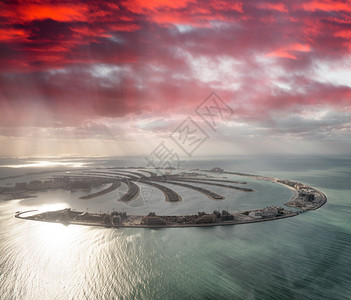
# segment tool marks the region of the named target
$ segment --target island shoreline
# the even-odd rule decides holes
[[[45,222],[58,223],[66,225],[73,225],[96,226],[108,228],[172,228],[195,227],[210,227],[217,226],[238,225],[263,222],[278,220],[293,217],[310,210],[315,210],[324,205],[327,201],[327,196],[322,192],[312,187],[307,186],[302,183],[257,175],[221,171],[220,174],[231,174],[250,177],[260,180],[268,181],[279,184],[288,188],[295,193],[285,205],[300,209],[300,211],[287,210],[281,207],[272,206],[261,209],[257,209],[245,211],[238,211],[230,213],[224,210],[221,212],[215,211],[211,214],[200,212],[196,215],[168,216],[159,216],[152,212],[145,216],[137,215],[127,215],[126,213],[116,212],[109,214],[94,214],[86,212],[78,212],[68,208],[56,211],[39,213],[27,217],[21,216],[30,211],[18,212],[14,215],[17,219],[30,220]],[[159,185],[154,183],[151,185]]]

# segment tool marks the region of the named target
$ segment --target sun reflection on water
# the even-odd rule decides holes
[[[0,167],[19,168],[36,167],[40,168],[41,167],[57,167],[64,166],[76,168],[80,168],[85,166],[87,164],[84,162],[67,162],[49,161],[31,161],[29,162],[24,164],[8,165],[1,165]]]
[[[70,254],[72,249],[74,248],[75,242],[79,236],[83,233],[84,228],[79,226],[58,224],[56,223],[44,223],[36,229],[36,233],[37,239],[41,242],[42,246],[46,248],[45,250],[51,252],[53,255],[53,257],[57,256],[59,250],[60,252],[59,257],[65,253]]]
[[[69,299],[83,299],[83,295],[79,295],[80,291],[85,292],[89,287],[86,280],[82,280],[82,275],[91,280],[88,276],[82,274],[90,274],[91,256],[86,254],[90,252],[88,244],[90,233],[89,228],[81,226],[71,225],[66,226],[58,223],[40,222],[33,222],[28,231],[28,238],[24,240],[20,247],[25,251],[27,259],[26,264],[19,266],[17,273],[21,277],[23,282],[29,282],[25,289],[29,294],[28,299],[63,299],[63,294],[69,294]],[[75,286],[76,283],[79,287]],[[77,298],[73,297],[74,294]]]

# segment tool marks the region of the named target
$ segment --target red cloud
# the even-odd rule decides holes
[[[181,0],[177,1],[171,0],[151,0],[147,1],[141,0],[125,0],[127,1],[122,1],[122,5],[127,8],[131,12],[139,14],[143,13],[147,13],[148,10],[155,11],[159,10],[160,9],[164,9],[173,10],[187,7],[189,3],[196,3],[196,0]]]
[[[324,1],[304,2],[295,10],[293,4],[272,2],[194,1],[138,1],[130,0],[116,4],[112,1],[88,1],[76,3],[36,2],[25,1],[21,4],[1,5],[1,15],[5,25],[0,28],[0,110],[15,120],[16,104],[23,108],[26,103],[37,104],[43,111],[62,119],[71,113],[77,120],[97,116],[123,117],[130,114],[149,113],[164,114],[194,107],[194,102],[204,99],[211,89],[218,89],[219,94],[229,100],[237,99],[241,110],[250,109],[265,118],[271,109],[290,109],[295,105],[333,105],[331,99],[349,106],[350,90],[325,84],[318,85],[310,79],[305,79],[306,94],[294,92],[301,86],[293,72],[310,74],[315,66],[321,62],[333,63],[349,57],[350,19],[345,13],[346,8],[336,2],[332,16],[325,12],[329,5]],[[276,68],[282,73],[280,81],[292,89],[288,91],[281,91],[268,73]],[[34,109],[20,114],[23,124],[32,117]],[[97,65],[111,66],[100,73],[93,68]],[[283,58],[288,59],[270,59],[264,56]],[[192,25],[182,27],[177,25]]]
[[[1,41],[8,42],[13,42],[17,40],[22,40],[27,38],[28,36],[28,32],[24,29],[18,29],[10,28],[8,29],[0,29],[0,43]]]
[[[8,18],[8,22],[21,22],[19,23],[29,22],[35,20],[41,20],[49,18],[53,20],[65,22],[72,21],[86,21],[88,16],[88,6],[81,4],[57,4],[39,3],[41,4],[33,3],[26,3],[19,5],[9,5],[6,9],[2,11],[1,16]]]
[[[347,29],[349,30],[342,30],[335,32],[335,36],[337,37],[341,37],[346,39],[350,39],[351,37],[351,29]]]
[[[223,12],[230,12],[243,13],[243,6],[242,2],[227,1],[221,0],[215,0],[206,2],[202,1],[190,0],[175,1],[167,0],[160,1],[154,0],[150,1],[134,0],[129,0],[122,2],[125,8],[134,13],[144,16],[144,18],[153,22],[167,26],[172,24],[174,25],[183,24],[192,25],[198,27],[211,27],[210,21],[235,19],[235,16],[231,16],[220,13]]]
[[[288,9],[286,7],[283,3],[269,3],[265,2],[258,5],[259,8],[261,8],[269,10],[273,10],[281,12],[288,12]]]
[[[310,46],[297,43],[298,44],[294,44],[288,45],[284,47],[271,52],[267,54],[267,56],[271,56],[278,57],[294,59],[296,60],[297,58],[295,54],[292,53],[297,52],[310,52],[311,50]]]
[[[120,23],[118,24],[112,24],[108,26],[108,29],[112,31],[121,31],[130,32],[138,30],[141,28],[139,25],[132,23]]]
[[[333,11],[340,11],[351,12],[351,6],[349,1],[333,1],[326,0],[322,1],[308,1],[297,6],[300,8],[307,11],[317,11],[319,10],[328,12]]]
[[[88,8],[82,4],[78,5],[71,4],[67,5],[68,4],[62,5],[52,5],[42,4],[36,5],[29,5],[19,6],[18,12],[20,16],[24,21],[28,21],[44,19],[49,18],[54,20],[63,22],[68,21],[87,21],[87,16]]]
[[[211,7],[216,10],[229,11],[236,11],[241,13],[245,12],[243,10],[243,3],[241,2],[231,1],[217,0],[214,0],[210,1],[210,7]]]

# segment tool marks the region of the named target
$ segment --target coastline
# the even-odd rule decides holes
[[[325,204],[327,200],[326,194],[312,187],[307,186],[302,183],[257,175],[230,172],[226,172],[222,170],[219,174],[232,174],[249,177],[259,180],[264,180],[279,184],[288,188],[294,192],[290,200],[284,205],[300,209],[300,211],[287,210],[282,207],[271,206],[266,208],[243,211],[229,212],[224,210],[221,212],[215,210],[211,213],[200,212],[196,215],[166,216],[160,216],[151,211],[148,215],[128,215],[124,212],[117,212],[115,211],[110,214],[103,213],[97,214],[85,212],[80,212],[67,208],[62,210],[45,212],[36,214],[26,217],[22,216],[25,212],[17,212],[15,217],[19,219],[75,225],[96,226],[111,228],[171,228],[194,227],[203,227],[236,225],[263,222],[277,220],[295,216],[300,214],[309,210],[316,210]],[[141,182],[160,188],[163,193],[167,202],[180,202],[182,199],[180,195],[174,191],[157,183],[142,180]],[[129,195],[133,200],[135,195],[139,194],[140,190],[134,182],[129,185],[129,190],[134,189]],[[203,189],[207,193],[218,195],[207,190]],[[116,187],[113,185],[106,190]],[[187,183],[182,185],[189,186]],[[89,197],[94,196],[92,193]]]
[[[109,228],[173,228],[196,227],[210,227],[217,226],[240,225],[254,223],[264,222],[283,219],[293,217],[300,214],[297,212],[291,212],[284,215],[270,218],[260,219],[254,219],[237,221],[229,222],[231,221],[203,224],[175,224],[155,225],[135,224],[131,224],[127,225],[123,224],[117,225],[108,225],[100,223],[86,222],[74,221],[64,222],[56,220],[39,220],[32,217],[21,217],[21,213],[22,214],[30,212],[34,212],[32,210],[20,212],[15,215],[15,218],[26,220],[29,220],[42,222],[57,223],[67,225],[72,225],[95,226]],[[137,215],[133,215],[132,218],[138,218],[142,219],[144,216]]]
[[[299,196],[299,192],[294,188],[286,184],[281,183],[275,180],[271,182],[273,182],[279,184],[288,188],[294,192],[294,194],[288,202],[295,201]]]

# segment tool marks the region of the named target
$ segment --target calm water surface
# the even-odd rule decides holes
[[[33,222],[15,219],[13,214],[19,210],[42,208],[54,209],[74,204],[74,197],[53,192],[31,199],[4,201],[0,202],[0,299],[351,299],[351,199],[351,157],[289,157],[273,158],[267,157],[263,159],[233,158],[214,161],[200,160],[187,162],[187,167],[209,168],[219,166],[229,170],[236,170],[297,180],[323,190],[328,196],[328,203],[317,211],[309,212],[296,217],[277,221],[226,227],[163,229],[111,229]],[[24,164],[29,162],[2,160],[0,170],[0,177],[33,171],[33,168],[8,168],[9,164]],[[107,166],[132,164],[134,160],[101,159],[88,161],[76,158],[76,163]],[[273,196],[274,188],[261,186],[262,202]],[[104,198],[99,205],[109,207],[114,199]],[[279,190],[287,199],[291,196],[290,191],[286,189]],[[72,165],[50,166],[64,170]],[[92,201],[83,204],[97,210]],[[141,207],[125,207],[131,211],[139,211]],[[239,197],[235,205],[246,205]],[[162,204],[160,210],[170,209]],[[197,208],[189,205],[188,210]]]

